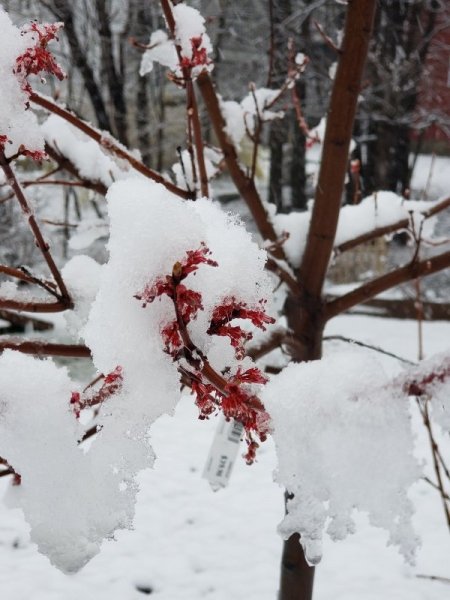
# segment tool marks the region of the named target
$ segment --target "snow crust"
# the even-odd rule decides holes
[[[366,512],[372,524],[389,531],[389,543],[397,545],[407,560],[412,561],[418,541],[411,526],[412,505],[405,491],[420,477],[420,470],[412,455],[413,443],[409,420],[408,403],[404,395],[388,384],[388,379],[380,363],[365,351],[342,350],[317,361],[290,365],[270,381],[263,392],[262,399],[272,419],[278,462],[275,480],[294,496],[287,503],[288,513],[278,528],[285,539],[295,532],[300,534],[306,557],[311,564],[319,563],[322,553],[322,541],[324,530],[334,540],[340,540],[355,532],[354,509]]]
[[[36,117],[32,111],[27,108],[28,97],[22,88],[22,82],[14,73],[16,58],[25,52],[26,48],[34,45],[30,33],[21,34],[20,30],[13,25],[9,17],[2,7],[0,7],[0,30],[2,34],[2,50],[0,54],[0,78],[1,82],[0,109],[0,135],[6,135],[10,143],[6,144],[6,155],[14,155],[22,145],[29,150],[36,151],[44,151],[43,137],[40,131]]]

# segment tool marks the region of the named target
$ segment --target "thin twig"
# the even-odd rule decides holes
[[[418,364],[398,355],[385,350],[377,346],[373,345],[357,340],[340,335],[332,335],[328,336],[324,336],[322,341],[330,341],[335,340],[357,345],[363,347],[367,348],[385,355],[395,359],[403,363],[414,366],[414,365]]]
[[[440,582],[450,584],[450,578],[442,577],[441,576],[427,575],[419,574],[415,577],[422,579],[426,579]]]
[[[36,243],[41,252],[58,287],[60,294],[59,298],[61,303],[68,308],[73,306],[71,298],[58,268],[50,252],[50,248],[47,242],[45,241],[33,212],[27,200],[11,166],[9,165],[3,152],[0,152],[0,165],[4,172],[6,179],[14,192],[36,240]]]
[[[422,415],[423,421],[427,431],[429,439],[435,473],[437,482],[437,486],[441,496],[445,515],[448,527],[450,531],[450,509],[446,498],[446,494],[442,479],[441,471],[437,454],[438,445],[434,437],[433,431],[429,416],[428,405],[428,398],[424,399],[423,406],[418,398],[417,402]]]
[[[422,479],[423,480],[435,489],[441,493],[442,493],[438,485],[429,478],[427,476],[423,476]],[[450,501],[450,497],[445,491],[443,494],[444,498],[448,501]]]
[[[339,55],[340,55],[342,51],[341,50],[334,42],[325,32],[322,26],[318,21],[315,20],[313,21],[314,25],[326,44],[328,46],[335,52]]]

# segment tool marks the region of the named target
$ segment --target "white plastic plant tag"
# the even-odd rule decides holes
[[[240,445],[243,428],[242,424],[232,419],[227,421],[223,415],[219,416],[220,421],[210,449],[203,473],[203,478],[207,479],[214,492],[227,486],[235,460],[237,456]]]

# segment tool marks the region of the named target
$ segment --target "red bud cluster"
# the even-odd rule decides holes
[[[210,258],[210,250],[202,243],[200,249],[187,251],[185,259],[173,265],[172,274],[158,279],[135,296],[144,307],[163,295],[167,295],[173,301],[176,317],[162,328],[161,333],[165,351],[176,361],[184,358],[193,370],[187,370],[183,364],[183,373],[191,379],[191,388],[196,397],[196,404],[199,409],[199,419],[206,419],[220,408],[227,419],[235,419],[244,425],[248,447],[246,458],[249,463],[253,462],[258,443],[252,438],[255,434],[263,442],[269,431],[270,418],[259,399],[255,396],[250,386],[256,384],[260,385],[267,383],[267,378],[255,367],[244,370],[239,366],[234,374],[227,378],[214,371],[203,354],[191,341],[187,327],[203,307],[201,293],[188,289],[182,281],[190,274],[195,273],[200,265],[218,266],[217,262]],[[249,308],[246,303],[231,297],[226,299],[213,309],[210,325],[206,333],[210,335],[227,336],[235,350],[237,359],[241,361],[245,357],[244,343],[252,338],[252,334],[231,323],[234,319],[248,320],[255,326],[265,331],[266,325],[275,321],[263,311],[264,301],[256,308]]]
[[[85,390],[82,394],[78,392],[72,392],[70,403],[71,406],[76,418],[79,418],[82,410],[86,408],[101,404],[106,400],[121,390],[123,383],[123,370],[121,366],[117,366],[114,370],[107,374],[103,379],[102,385],[98,390],[93,392]]]
[[[434,371],[425,375],[420,379],[414,379],[405,383],[403,387],[404,391],[410,396],[419,396],[428,395],[431,391],[432,386],[437,383],[443,383],[450,378],[450,365],[447,360],[447,364],[444,364],[440,370]]]
[[[265,325],[274,323],[274,319],[266,314],[263,309],[249,309],[245,302],[239,302],[233,297],[227,299],[220,305],[215,308],[212,315],[210,326],[207,333],[211,335],[229,336],[231,345],[235,348],[236,356],[240,361],[245,355],[244,343],[253,338],[252,332],[244,331],[240,326],[232,326],[229,324],[232,320],[237,319],[249,320],[255,326],[263,330],[266,329]]]
[[[28,94],[32,93],[31,87],[26,78],[30,75],[37,75],[43,72],[55,75],[60,81],[64,78],[65,74],[51,53],[47,48],[49,42],[57,38],[57,34],[63,23],[43,24],[39,24],[34,22],[22,29],[22,34],[31,33],[35,34],[34,39],[35,45],[29,48],[16,59],[16,64],[15,73],[21,77],[22,81],[22,89]]]
[[[212,61],[208,57],[206,48],[202,46],[203,39],[201,35],[199,36],[193,37],[190,39],[192,51],[191,58],[183,57],[181,61],[181,67],[184,68],[190,69],[197,66],[205,66],[210,65]]]

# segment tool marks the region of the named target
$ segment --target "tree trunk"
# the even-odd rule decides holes
[[[102,60],[102,64],[105,69],[109,95],[112,106],[112,116],[114,124],[114,133],[117,137],[124,145],[128,145],[128,137],[127,118],[126,103],[124,93],[124,80],[115,63],[113,47],[112,33],[110,25],[111,16],[106,5],[106,0],[96,0],[95,4],[98,17],[98,21]]]
[[[269,67],[268,86],[275,89],[280,88],[286,77],[288,66],[287,33],[284,24],[285,19],[291,14],[291,0],[269,0],[270,13],[271,43],[269,59],[270,63]],[[275,119],[270,126],[269,142],[270,154],[270,167],[269,180],[268,201],[275,204],[278,211],[283,209],[283,179],[284,145],[287,135],[287,123],[283,120]]]
[[[291,293],[286,300],[285,312],[292,337],[288,345],[293,361],[317,360],[321,357],[322,336],[325,320],[322,296],[323,286],[333,248],[347,167],[349,150],[360,87],[374,19],[376,0],[349,0],[343,40],[329,106],[322,158],[308,238],[298,274],[298,281],[301,288],[300,293],[295,296]],[[312,600],[314,569],[308,566],[297,535],[293,535],[285,542],[282,561],[279,600]]]

